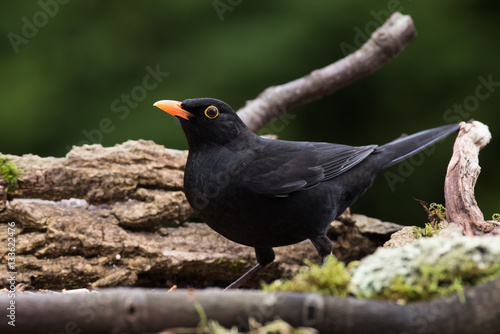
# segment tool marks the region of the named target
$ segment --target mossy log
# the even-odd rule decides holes
[[[203,223],[188,222],[196,218],[182,191],[183,170],[188,152],[165,148],[150,141],[138,140],[107,148],[98,145],[86,145],[74,148],[63,158],[43,158],[33,155],[9,156],[12,162],[25,172],[17,190],[9,195],[10,201],[4,200],[4,210],[0,210],[0,256],[2,264],[7,264],[8,222],[14,222],[16,235],[16,282],[26,284],[28,288],[46,288],[53,289],[89,287],[130,286],[170,286],[174,284],[186,287],[225,286],[255,264],[253,249],[232,242],[215,233]],[[370,253],[401,227],[368,220],[362,216],[354,216],[360,223],[361,231],[368,231],[364,236],[357,228],[344,231],[343,224],[336,222],[331,234],[343,237],[336,249],[350,259],[359,258]],[[277,260],[255,281],[291,276],[304,259],[319,260],[314,247],[307,241],[292,246],[277,248]],[[8,278],[7,267],[0,266],[0,277]],[[375,224],[379,225],[375,232],[369,229]],[[351,245],[346,240],[357,240]],[[161,227],[166,224],[172,227]]]
[[[466,290],[462,297],[456,294],[424,302],[400,305],[396,303],[363,299],[347,298],[297,293],[270,293],[259,291],[222,291],[218,289],[193,290],[185,289],[168,292],[164,289],[151,290],[118,288],[88,293],[40,294],[20,293],[16,294],[16,327],[7,325],[8,317],[0,323],[0,332],[5,333],[69,332],[76,333],[196,333],[201,319],[195,305],[201,306],[208,319],[217,321],[227,328],[236,327],[247,330],[250,317],[263,324],[279,317],[294,326],[306,326],[315,328],[320,333],[347,333],[352,334],[377,333],[411,333],[496,334],[500,325],[500,278]],[[0,307],[5,310],[10,303],[7,294],[0,294]]]

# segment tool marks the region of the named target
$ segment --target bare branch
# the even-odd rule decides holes
[[[465,235],[475,235],[487,232],[491,232],[498,234],[500,230],[495,222],[485,222],[483,214],[478,206],[474,196],[474,189],[480,170],[478,155],[480,150],[489,143],[491,136],[487,126],[477,121],[467,123],[462,122],[460,131],[455,142],[453,155],[448,166],[444,189],[445,195],[445,203],[447,220],[452,223],[461,225]]]
[[[259,291],[222,291],[217,289],[197,290],[178,290],[168,293],[164,290],[150,290],[134,288],[107,289],[96,292],[76,294],[45,294],[17,293],[15,300],[16,311],[15,318],[15,328],[8,325],[8,316],[0,324],[0,332],[5,333],[77,332],[88,333],[155,333],[168,329],[185,327],[183,333],[195,333],[200,317],[195,308],[195,304],[201,305],[208,319],[216,320],[225,327],[237,326],[242,329],[247,328],[249,316],[262,323],[279,317],[294,326],[307,326],[316,328],[321,333],[421,333],[490,334],[497,333],[500,326],[500,279],[464,290],[463,300],[457,294],[425,302],[413,303],[402,306],[395,303],[351,298],[340,298],[315,294],[287,293],[267,293]],[[10,299],[6,292],[0,295],[0,309],[8,310]]]
[[[338,61],[321,69],[316,70],[303,77],[282,85],[267,88],[255,99],[247,102],[245,106],[237,112],[240,117],[253,132],[257,131],[274,119],[282,116],[292,109],[331,94],[344,87],[374,72],[396,57],[417,35],[411,17],[396,12],[379,28],[372,34],[370,38],[360,49]]]

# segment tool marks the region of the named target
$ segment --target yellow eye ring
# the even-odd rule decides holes
[[[204,113],[207,118],[212,119],[216,118],[219,114],[219,113],[218,109],[214,106],[210,106],[206,108]]]

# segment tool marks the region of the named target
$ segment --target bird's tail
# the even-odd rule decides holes
[[[451,124],[423,131],[410,135],[401,137],[391,142],[381,146],[376,150],[386,154],[391,158],[383,168],[389,167],[423,150],[446,137],[452,133],[458,131],[461,125],[457,124]]]

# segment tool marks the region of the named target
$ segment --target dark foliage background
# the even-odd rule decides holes
[[[223,99],[237,109],[268,86],[284,83],[341,58],[349,51],[360,46],[374,29],[395,10],[413,16],[419,36],[397,59],[373,75],[329,97],[295,110],[292,117],[272,127],[281,139],[325,141],[356,145],[388,142],[404,132],[409,133],[455,121],[474,118],[490,126],[494,141],[481,154],[482,173],[476,188],[477,200],[487,218],[500,210],[497,189],[500,184],[498,165],[500,122],[499,20],[500,4],[492,0],[444,0],[436,2],[404,0],[344,1],[251,1],[233,0],[197,1],[96,1],[42,0],[34,1],[4,2],[0,14],[0,29],[4,37],[0,51],[0,72],[2,76],[0,95],[0,152],[17,155],[31,153],[43,156],[64,156],[72,145],[95,143],[109,146],[131,139],[149,139],[168,147],[185,149],[186,145],[182,131],[175,120],[151,105],[158,99],[178,99],[207,96]],[[443,182],[454,139],[449,139],[421,161],[414,161],[403,169],[396,166],[389,171],[403,178],[392,184],[384,174],[354,207],[354,211],[405,224],[423,224],[427,217],[413,197],[430,202],[443,202]],[[146,76],[157,69],[162,73],[156,81]],[[483,87],[479,76],[497,84]],[[454,105],[467,105],[460,114],[453,111]]]

